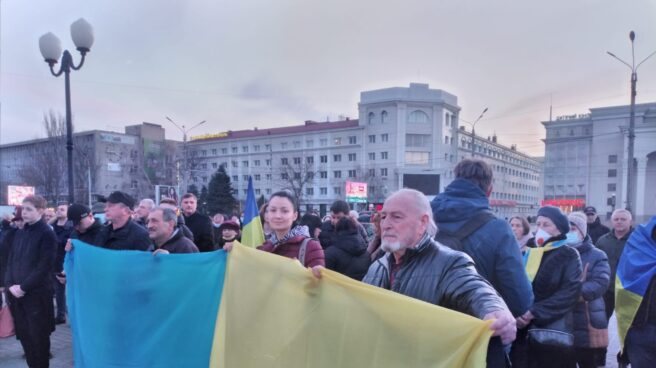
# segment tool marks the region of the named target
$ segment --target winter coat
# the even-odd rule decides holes
[[[55,233],[57,241],[57,250],[55,263],[54,268],[54,272],[58,273],[63,271],[63,266],[65,254],[65,248],[67,241],[70,237],[71,233],[73,230],[73,226],[71,221],[67,221],[63,226],[59,226],[56,222],[52,225],[53,230]]]
[[[588,330],[588,322],[593,327],[599,329],[603,329],[608,327],[605,306],[603,296],[608,287],[610,278],[610,267],[605,253],[597,248],[593,245],[590,237],[587,235],[583,242],[574,248],[579,252],[583,269],[585,273],[585,280],[582,284],[581,293],[582,300],[579,299],[574,311],[574,339],[575,346],[585,348],[590,346]],[[586,316],[586,306],[588,314]]]
[[[319,241],[321,245],[324,250],[331,246],[335,243],[336,233],[335,228],[331,221],[324,221],[321,226],[321,231],[319,235]]]
[[[473,259],[477,271],[482,276],[497,290],[515,317],[520,316],[526,312],[533,301],[533,295],[530,282],[524,270],[519,247],[514,235],[508,223],[501,219],[493,219],[485,224],[464,240],[464,251]],[[454,232],[461,228],[464,224],[476,214],[485,211],[490,211],[489,202],[484,192],[474,182],[464,179],[457,179],[448,185],[444,192],[437,195],[431,203],[435,221],[439,228]]]
[[[148,231],[130,219],[129,219],[125,225],[118,229],[114,230],[111,224],[103,226],[98,237],[98,244],[104,248],[116,250],[132,250],[149,251],[153,249],[152,243],[148,235]]]
[[[545,327],[554,322],[564,318],[564,332],[573,333],[573,311],[581,295],[581,281],[582,269],[580,257],[577,251],[567,245],[563,245],[557,248],[544,253],[540,265],[533,281],[534,303],[529,309],[535,318],[531,321],[537,327]],[[565,239],[564,234],[547,240],[547,244],[556,241]]]
[[[94,219],[94,223],[83,233],[79,233],[77,230],[73,230],[70,237],[72,239],[77,239],[88,244],[93,245],[99,246],[101,245],[99,237],[103,226],[98,219]]]
[[[198,253],[199,251],[196,245],[184,235],[180,229],[175,229],[172,237],[159,247],[159,249],[167,250],[171,253]]]
[[[186,225],[191,231],[193,234],[193,240],[200,252],[207,252],[215,250],[214,245],[211,221],[209,217],[202,215],[195,211],[192,215],[188,216],[184,215],[184,221]]]
[[[394,255],[389,253],[378,259],[372,264],[363,280],[365,283],[384,288],[423,301],[467,314],[482,319],[486,315],[493,311],[506,309],[506,305],[489,283],[476,272],[473,262],[470,257],[463,253],[452,250],[427,237],[415,248],[407,248],[392,283],[390,285],[390,273],[391,263],[395,263]]]
[[[326,267],[357,280],[360,281],[366,274],[370,264],[370,257],[366,250],[367,246],[363,243],[361,235],[357,229],[349,231],[340,231],[336,233],[335,243],[324,251]]]
[[[615,231],[613,230],[599,238],[597,242],[593,243],[599,249],[606,253],[610,267],[610,279],[611,281],[609,287],[606,292],[608,298],[614,298],[615,286],[615,279],[617,268],[617,266],[627,240],[633,231],[632,227],[628,233],[619,239],[615,235]]]
[[[587,235],[591,237],[592,243],[596,245],[600,237],[610,232],[610,229],[602,224],[598,216],[592,224],[588,224],[587,229]]]
[[[301,235],[297,235],[285,241],[275,244],[270,240],[267,241],[262,245],[256,248],[260,250],[276,254],[289,258],[298,258],[301,245],[304,239],[308,238],[308,236]],[[320,244],[317,240],[312,239],[307,243],[306,247],[305,262],[304,267],[325,266],[324,252]]]
[[[18,284],[26,294],[53,295],[52,275],[56,252],[56,239],[55,234],[45,220],[40,220],[31,225],[26,223],[22,229],[16,231],[7,263],[7,268],[5,274],[5,286],[9,287]]]
[[[7,263],[15,234],[18,230],[18,229],[12,226],[5,226],[0,234],[0,287],[5,286],[4,280],[7,267]]]

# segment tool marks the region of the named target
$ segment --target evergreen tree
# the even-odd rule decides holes
[[[208,215],[207,210],[207,204],[208,190],[207,188],[204,184],[201,189],[200,196],[198,202],[198,209],[200,213],[204,215]]]
[[[234,196],[236,192],[232,186],[230,178],[227,174],[223,165],[222,165],[212,177],[208,185],[207,198],[207,210],[209,214],[214,214],[219,212],[225,214],[232,214],[237,203],[237,199]]]

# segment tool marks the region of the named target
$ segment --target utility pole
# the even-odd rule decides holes
[[[182,188],[181,190],[186,192],[188,185],[187,179],[190,174],[189,169],[188,161],[187,142],[187,137],[189,132],[199,126],[207,122],[204,120],[196,124],[188,129],[183,125],[179,125],[167,116],[164,117],[183,133],[183,157],[182,184]]]

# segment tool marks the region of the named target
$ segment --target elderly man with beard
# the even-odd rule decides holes
[[[418,191],[410,189],[402,189],[391,195],[384,203],[381,222],[382,240],[381,248],[387,253],[372,264],[362,282],[390,290],[414,298],[486,320],[495,320],[490,327],[493,331],[493,336],[499,336],[504,344],[508,344],[515,339],[516,329],[515,319],[502,299],[487,281],[478,274],[470,257],[465,254],[443,246],[433,240],[438,228],[433,220],[432,210],[426,196]],[[503,351],[499,350],[488,350],[488,366],[505,366]],[[320,268],[315,267],[313,271],[316,276],[320,277]]]

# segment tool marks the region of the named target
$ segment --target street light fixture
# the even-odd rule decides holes
[[[183,154],[184,158],[183,179],[183,190],[187,191],[187,177],[189,168],[188,167],[187,142],[188,133],[192,130],[201,125],[207,121],[204,120],[187,129],[185,125],[178,125],[177,123],[167,116],[164,117],[183,133]]]
[[[476,125],[486,113],[487,112],[489,108],[487,106],[481,113],[476,120],[472,123],[462,119],[459,119],[471,125],[472,127],[472,157],[475,157],[476,139],[475,127]]]
[[[635,100],[637,93],[636,89],[637,81],[637,70],[639,66],[656,53],[656,51],[653,52],[636,65],[635,62],[634,43],[635,37],[635,32],[631,31],[629,35],[632,51],[632,63],[630,64],[621,59],[611,52],[607,51],[607,54],[614,58],[628,67],[631,71],[631,91],[630,114],[630,121],[628,137],[629,138],[628,155],[627,180],[627,187],[626,191],[627,195],[626,204],[626,209],[630,211],[632,206],[631,193],[633,188],[634,154],[635,124]]]
[[[70,89],[70,74],[71,70],[78,70],[83,66],[86,56],[94,42],[94,38],[92,26],[85,19],[81,18],[71,24],[71,37],[77,49],[81,55],[81,59],[79,64],[75,65],[71,54],[68,50],[64,50],[62,56],[62,49],[60,40],[53,34],[49,32],[39,38],[39,45],[40,51],[44,59],[48,64],[52,75],[58,77],[64,74],[65,78],[66,123],[67,135],[66,147],[67,151],[68,187],[69,204],[74,202],[73,148],[71,108]],[[59,71],[55,71],[54,66],[58,61],[61,56],[61,65]]]

